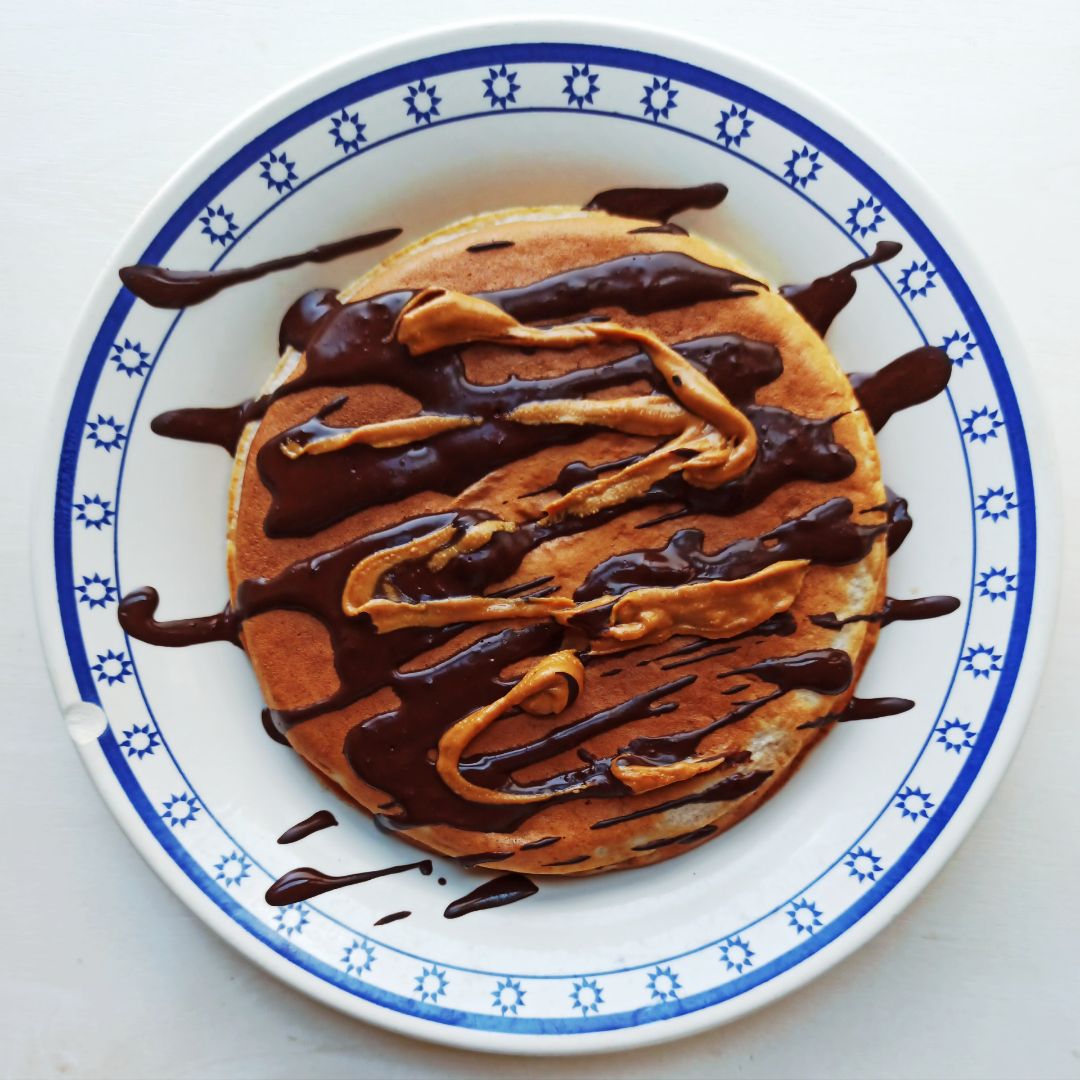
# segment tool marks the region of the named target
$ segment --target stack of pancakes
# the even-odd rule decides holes
[[[349,732],[393,711],[399,702],[389,681],[363,698],[288,726],[287,737],[295,751],[346,794],[421,846],[477,864],[534,873],[584,873],[654,862],[686,850],[738,821],[779,788],[828,725],[805,726],[842,711],[877,637],[873,622],[857,621],[829,630],[809,618],[829,611],[845,617],[871,614],[885,596],[886,552],[882,534],[857,561],[837,566],[811,561],[780,632],[731,635],[716,646],[673,655],[698,639],[684,635],[622,651],[591,650],[588,636],[569,632],[561,645],[581,658],[584,675],[557,713],[510,707],[469,744],[472,757],[536,742],[550,733],[691,674],[697,679],[657,699],[678,707],[652,710],[514,772],[514,784],[524,789],[593,761],[624,758],[631,742],[700,728],[758,698],[771,700],[705,736],[693,755],[711,765],[686,779],[644,790],[535,801],[508,830],[504,817],[466,828],[415,812],[405,821],[397,792],[380,787],[377,767],[359,775],[344,752]],[[832,423],[832,439],[855,459],[849,475],[823,483],[793,476],[759,502],[734,514],[685,513],[676,520],[656,520],[681,508],[674,502],[600,516],[592,527],[537,544],[492,592],[547,578],[549,595],[571,597],[596,567],[623,553],[664,549],[679,530],[700,530],[703,551],[712,554],[738,541],[762,536],[833,499],[850,499],[854,522],[879,526],[885,499],[874,437],[845,376],[822,340],[785,299],[763,286],[735,299],[711,300],[641,316],[606,307],[587,313],[651,332],[668,346],[714,335],[738,335],[776,348],[783,371],[756,392],[756,403]],[[245,580],[272,578],[298,562],[424,515],[466,510],[518,525],[543,518],[557,477],[571,462],[599,465],[650,453],[658,439],[616,430],[587,430],[579,441],[551,446],[492,471],[455,496],[426,491],[362,510],[310,535],[269,537],[264,526],[273,496],[257,467],[260,450],[342,397],[327,424],[347,429],[415,416],[425,405],[391,385],[315,386],[277,396],[260,422],[248,426],[236,457],[229,524],[229,570],[233,602]],[[340,294],[342,304],[401,290],[441,289],[468,295],[516,287],[567,271],[638,253],[672,251],[761,280],[718,247],[696,236],[639,230],[648,223],[596,213],[549,208],[476,217],[431,236],[390,257]],[[282,715],[332,697],[340,684],[330,637],[323,623],[300,610],[270,610],[245,619],[242,639],[271,708]],[[545,378],[606,363],[639,351],[637,345],[604,342],[557,350],[492,342],[460,347],[467,379],[478,384]],[[762,660],[840,649],[851,659],[853,679],[839,692],[779,691],[776,684],[744,670]],[[401,666],[405,672],[431,668],[485,638],[532,622],[510,619],[469,623]],[[304,355],[288,350],[267,390],[279,388],[305,371]],[[535,656],[509,665],[501,676],[511,686],[541,659]],[[598,391],[596,398],[649,394],[642,382]],[[435,738],[418,768],[429,767],[440,751]],[[447,702],[446,731],[463,720]],[[435,683],[429,708],[440,709]]]

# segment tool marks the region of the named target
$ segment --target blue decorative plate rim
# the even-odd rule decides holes
[[[514,1034],[567,1035],[635,1027],[700,1010],[738,996],[797,966],[855,925],[907,876],[955,814],[983,765],[1009,704],[1026,644],[1035,586],[1037,534],[1035,492],[1023,420],[1002,355],[988,323],[966,282],[930,229],[887,182],[842,143],[786,105],[750,87],[696,65],[632,49],[590,44],[542,42],[480,46],[439,54],[391,67],[342,86],[293,112],[238,150],[188,196],[142,253],[139,261],[159,262],[183,230],[210,210],[212,202],[228,183],[276,151],[287,138],[386,89],[409,89],[445,74],[476,69],[478,74],[509,64],[562,64],[571,72],[612,69],[637,72],[659,84],[696,87],[784,126],[804,142],[804,157],[813,154],[808,181],[796,171],[800,151],[796,148],[783,176],[770,172],[838,226],[861,252],[851,221],[846,228],[807,194],[819,153],[842,167],[908,232],[958,305],[988,370],[1006,428],[1015,484],[1018,554],[1013,617],[993,696],[956,779],[903,855],[872,881],[866,892],[837,918],[810,931],[780,958],[709,990],[686,997],[670,996],[640,1008],[610,1014],[583,1009],[580,1016],[550,1017],[501,1016],[446,1007],[392,993],[325,964],[257,920],[190,856],[142,790],[117,739],[108,727],[97,741],[101,753],[137,814],[162,848],[212,904],[274,952],[333,986],[385,1008],[439,1024]],[[72,554],[76,464],[87,447],[88,417],[99,377],[110,357],[134,298],[121,289],[115,297],[86,357],[65,424],[53,506],[53,582],[70,666],[82,702],[102,704],[80,624]],[[554,111],[658,125],[711,144],[767,172],[771,171],[740,151],[739,141],[721,134],[712,137],[678,128],[670,116],[676,95],[669,94],[667,111],[657,107],[646,82],[643,115],[600,110],[583,90],[576,94],[568,73],[565,105],[527,111]],[[500,114],[516,104],[490,99],[487,111],[442,117],[435,111],[412,116],[414,126],[356,151],[361,154],[390,140],[438,126]],[[279,199],[239,232],[229,220],[221,258],[266,215],[326,169],[280,189]],[[553,976],[482,972],[495,978],[593,980],[612,971]],[[923,340],[927,339],[903,294],[897,295]],[[744,927],[701,947],[714,948],[744,932]],[[667,957],[632,967],[643,971],[681,957]],[[773,912],[805,897],[816,878]],[[123,466],[121,462],[113,516],[119,513]],[[154,365],[150,363],[134,408],[133,420]],[[335,166],[344,164],[353,157],[347,149]],[[899,787],[880,814],[894,806]],[[977,587],[974,562],[970,589]],[[926,744],[939,728],[936,720]],[[975,493],[972,489],[974,535]]]

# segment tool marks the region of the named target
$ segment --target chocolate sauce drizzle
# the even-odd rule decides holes
[[[483,804],[462,799],[442,782],[429,751],[452,724],[510,690],[502,670],[564,647],[567,630],[547,621],[492,633],[421,667],[415,661],[461,634],[464,624],[377,634],[366,616],[348,618],[340,605],[345,582],[361,558],[450,525],[458,537],[492,514],[464,509],[417,516],[295,563],[274,577],[241,582],[233,605],[204,618],[158,621],[156,591],[137,589],[120,603],[120,623],[131,636],[163,646],[238,640],[245,620],[270,611],[298,611],[318,619],[329,635],[339,687],[323,701],[268,713],[272,735],[387,687],[398,705],[352,728],[345,736],[344,755],[356,775],[388,796],[378,827],[391,832],[429,823],[489,833],[511,833],[538,810],[574,798],[625,798],[631,794],[611,770],[616,755],[634,764],[666,765],[693,755],[707,736],[797,689],[835,696],[848,692],[854,672],[848,654],[832,648],[774,657],[716,674],[740,683],[717,690],[727,706],[700,726],[665,736],[629,738],[616,754],[600,758],[582,749],[588,739],[679,708],[678,694],[702,675],[686,674],[515,747],[463,757],[460,772],[473,784],[512,794],[545,795],[545,802]],[[389,386],[415,398],[426,412],[475,416],[484,422],[393,449],[353,445],[328,454],[287,456],[280,449],[287,438],[300,445],[333,432],[342,397],[265,443],[255,461],[271,501],[263,527],[268,538],[310,536],[362,510],[427,492],[457,495],[490,472],[552,446],[582,443],[600,429],[567,424],[523,425],[503,418],[521,403],[578,397],[643,382],[662,392],[666,385],[645,353],[557,376],[480,385],[468,379],[460,350],[445,349],[415,359],[393,337],[394,322],[414,294],[405,290],[345,304],[326,288],[302,296],[282,319],[279,345],[305,352],[303,369],[268,395],[225,408],[173,410],[153,420],[155,433],[235,449],[246,426],[262,417],[276,400],[313,388]],[[434,571],[422,559],[397,565],[383,580],[401,599],[414,602],[466,595],[546,595],[553,587],[546,578],[492,593],[537,546],[654,505],[664,520],[684,514],[739,515],[796,479],[825,485],[852,475],[856,459],[834,439],[832,422],[757,403],[755,394],[782,374],[781,354],[770,344],[727,333],[673,346],[746,413],[758,434],[759,454],[745,474],[714,490],[692,486],[676,473],[640,496],[587,517],[526,523]],[[592,568],[574,595],[577,601],[619,596],[633,588],[741,578],[790,558],[839,567],[863,559],[882,535],[893,552],[911,527],[905,501],[890,493],[874,519],[861,518],[847,498],[832,498],[767,532],[707,553],[700,529],[679,529],[664,547],[619,553]],[[477,294],[524,322],[557,322],[616,307],[636,316],[753,295],[765,285],[670,250],[627,255],[516,287]],[[124,270],[124,283],[149,303],[177,307],[203,300],[231,284],[306,261],[321,261],[392,237],[389,230],[256,267],[201,275],[134,267]],[[925,400],[944,387],[951,366],[940,350],[924,348],[905,355],[873,375],[852,377],[861,405],[877,430],[898,410]],[[599,194],[585,208],[659,223],[634,232],[683,232],[667,220],[684,209],[716,207],[728,191],[721,183],[683,189],[617,189]],[[882,241],[872,254],[806,286],[787,286],[781,292],[822,335],[856,291],[854,272],[894,257],[901,245]],[[685,805],[739,799],[761,788],[772,773],[748,768],[748,751],[721,763],[737,770],[698,792],[594,823],[598,830]],[[291,903],[343,886],[413,869],[431,874],[426,861],[335,878],[307,867],[291,871],[269,888],[268,903]],[[447,907],[448,918],[522,899],[537,890],[529,879],[510,873],[487,883]],[[664,668],[698,665],[735,648],[721,641],[701,640],[676,647]],[[631,460],[568,464],[547,486],[562,493]],[[896,602],[862,621],[927,617],[949,597]],[[578,748],[581,764],[525,784],[522,772]],[[761,639],[793,633],[794,619],[784,613],[750,632]],[[608,620],[610,604],[577,617],[573,630],[593,633]],[[884,705],[854,702],[821,720],[840,723]],[[708,826],[637,849],[698,842],[714,830]],[[512,857],[508,851],[469,855],[459,861],[471,867]],[[478,253],[511,246],[513,241],[493,241],[468,248]],[[552,835],[523,846],[540,849],[562,839]],[[564,867],[590,858],[583,854],[547,865]],[[759,685],[749,701],[726,699]]]
[[[494,240],[486,242],[473,244],[467,247],[466,251],[470,253],[481,253],[490,251],[503,249],[515,246],[515,242],[511,240]]]
[[[905,600],[887,597],[881,611],[839,618],[833,613],[811,616],[810,621],[820,627],[835,630],[857,622],[875,623],[883,628],[896,621],[916,621],[940,617],[956,610],[960,605],[960,599],[951,596],[939,595]]]
[[[278,258],[247,267],[227,270],[177,271],[151,265],[140,264],[124,267],[119,272],[120,280],[136,297],[157,308],[178,309],[202,303],[227,288],[307,263],[323,263],[385,244],[401,235],[401,228],[389,228],[317,246],[301,253]]]
[[[521,850],[526,851],[531,850],[535,850],[547,847],[559,841],[562,838],[558,836],[548,836],[522,845]]]
[[[155,617],[159,602],[159,595],[154,587],[146,586],[126,594],[119,602],[118,619],[125,633],[150,644],[168,647],[181,647],[223,640],[239,646],[239,621],[228,605],[220,612],[214,615],[160,622]]]
[[[855,295],[857,284],[854,274],[858,270],[883,263],[895,257],[902,250],[902,244],[890,241],[879,241],[871,254],[853,262],[830,274],[803,285],[784,285],[779,291],[817,332],[824,337],[836,317]]]
[[[691,187],[675,188],[652,188],[638,187],[611,189],[598,194],[581,209],[604,212],[616,216],[656,221],[663,224],[677,214],[690,209],[710,209],[719,205],[729,193],[726,185],[714,182]]]
[[[885,486],[886,502],[871,508],[867,512],[884,512],[887,518],[886,539],[887,552],[890,556],[898,550],[906,539],[914,524],[908,509],[908,501]]]
[[[271,710],[264,707],[261,711],[261,720],[264,731],[273,741],[281,745],[288,746],[290,745],[286,736],[274,726]]]
[[[651,851],[673,845],[690,845],[705,839],[717,832],[719,828],[715,825],[707,824],[695,830],[682,834],[656,839],[634,847],[633,851]]]
[[[737,772],[729,775],[698,792],[663,802],[616,817],[599,820],[590,827],[595,830],[611,827],[684,806],[737,800],[757,790],[773,773],[768,770],[758,770],[746,773]]]
[[[283,832],[276,842],[280,844],[292,844],[312,834],[338,825],[338,821],[330,811],[320,810]]]
[[[411,916],[412,912],[407,910],[402,910],[386,915],[375,921],[374,926],[381,926],[395,922]]]
[[[360,884],[385,876],[416,870],[426,876],[432,874],[432,862],[427,859],[377,870],[339,876],[329,875],[311,867],[302,867],[291,870],[276,880],[268,889],[265,895],[266,902],[273,906],[284,906],[308,900],[322,894],[355,884]]]
[[[853,697],[843,709],[812,721],[799,725],[799,729],[810,729],[831,726],[832,724],[879,718],[903,713],[914,708],[915,702],[909,699],[897,697],[863,698]]]
[[[903,355],[873,374],[853,374],[849,377],[857,398],[875,432],[879,432],[896,412],[927,401],[943,391],[948,384],[953,365],[945,352],[937,347],[923,346]]]
[[[564,866],[577,865],[589,860],[592,856],[588,854],[582,854],[562,860],[547,863],[543,864],[547,867],[560,867]]]
[[[538,892],[538,886],[528,878],[518,873],[508,873],[481,885],[463,897],[451,902],[444,911],[444,918],[453,919],[481,910],[508,905],[530,897]]]
[[[688,231],[684,228],[676,223],[669,222],[667,223],[649,226],[644,226],[629,230],[629,235],[644,234],[650,233],[683,236],[689,235]]]

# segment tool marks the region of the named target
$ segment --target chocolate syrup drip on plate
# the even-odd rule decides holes
[[[239,620],[228,606],[221,612],[208,616],[160,622],[154,618],[159,602],[158,592],[152,587],[147,586],[133,590],[120,600],[118,611],[119,622],[125,632],[142,641],[159,646],[178,647],[216,641],[226,641],[239,646]]]
[[[954,612],[960,605],[959,599],[951,596],[938,595],[906,600],[887,597],[881,611],[855,615],[840,619],[833,613],[810,616],[810,621],[820,627],[835,630],[857,622],[877,623],[883,628],[896,621],[915,621],[935,618]]]
[[[490,251],[503,249],[515,246],[515,242],[511,240],[494,240],[491,241],[473,244],[467,247],[466,251],[470,253],[481,253]]]
[[[280,844],[291,844],[317,832],[338,825],[338,821],[330,811],[320,810],[283,832],[276,842]]]
[[[261,718],[263,729],[270,738],[277,743],[286,746],[290,745],[288,740],[284,734],[278,730],[273,721],[271,710],[268,708],[261,709]]]
[[[867,512],[884,512],[887,520],[886,535],[888,556],[894,554],[901,546],[911,531],[914,523],[908,509],[908,501],[886,485],[885,490],[886,500],[883,504],[870,508]]]
[[[136,297],[157,308],[178,309],[194,305],[209,299],[228,287],[255,280],[270,274],[308,263],[323,263],[387,243],[401,234],[401,228],[389,228],[317,246],[301,253],[270,260],[252,266],[227,270],[177,271],[151,265],[138,264],[122,268],[119,273],[122,282]]]
[[[728,188],[722,183],[707,183],[697,186],[678,188],[654,188],[638,187],[609,189],[596,195],[581,209],[604,212],[616,216],[649,220],[664,223],[677,214],[692,209],[710,209],[719,205],[728,194]]]
[[[244,429],[248,423],[261,419],[269,404],[269,399],[247,399],[238,405],[225,407],[185,408],[163,412],[151,420],[151,429],[154,433],[165,437],[220,446],[231,454],[235,454]]]
[[[855,261],[830,274],[803,285],[788,285],[781,287],[780,292],[815,330],[824,337],[835,318],[852,299],[858,287],[853,272],[893,259],[900,251],[903,246],[897,242],[879,241],[870,255]]]
[[[849,376],[853,390],[874,431],[879,432],[896,412],[929,400],[944,390],[949,381],[953,365],[945,352],[937,347],[923,346],[903,355],[873,374],[853,374]]]
[[[377,920],[373,925],[380,926],[395,922],[411,916],[412,911],[402,910],[387,915]]]
[[[843,723],[896,715],[910,710],[915,707],[915,702],[909,699],[897,697],[863,698],[853,697],[844,709],[837,713],[832,713],[818,719],[799,725],[799,729],[810,729],[830,726],[835,723]]]
[[[633,847],[633,851],[650,851],[673,845],[689,845],[705,839],[718,831],[718,827],[712,824],[708,824],[692,831],[677,835],[665,837],[650,841],[638,846]]]
[[[432,862],[426,859],[419,861],[366,872],[338,876],[328,875],[314,868],[303,867],[290,870],[271,885],[265,895],[266,902],[273,906],[284,906],[308,900],[321,894],[355,884],[361,884],[374,879],[417,869],[425,876],[432,874]]]
[[[342,305],[338,299],[336,289],[320,288],[305,293],[292,304],[283,317],[279,327],[279,353],[283,353],[288,346],[300,352],[306,350],[308,344],[326,317],[341,309]]]
[[[538,892],[538,886],[528,878],[518,873],[508,873],[481,885],[463,897],[451,902],[444,911],[444,917],[450,919],[458,918],[476,911],[508,905],[530,897]]]

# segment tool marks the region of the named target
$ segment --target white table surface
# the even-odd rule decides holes
[[[362,0],[86,0],[0,0],[0,218],[7,389],[0,397],[5,480],[0,487],[0,670],[5,738],[0,760],[0,928],[0,1074],[15,1077],[855,1077],[1080,1077],[1080,724],[1076,703],[1080,565],[1077,561],[1080,360],[1076,255],[1080,232],[1080,6],[1073,0],[895,0],[885,4],[848,0],[548,1],[538,3],[373,3]],[[811,85],[863,122],[920,172],[950,210],[1009,304],[1041,382],[1064,476],[1066,533],[1061,612],[1049,667],[1027,736],[991,805],[950,864],[910,908],[858,954],[800,992],[734,1025],[659,1048],[591,1059],[535,1061],[486,1057],[413,1043],[340,1016],[273,981],[220,942],[151,874],[116,826],[84,774],[58,715],[38,649],[27,571],[27,516],[35,479],[29,470],[67,343],[87,291],[128,225],[173,171],[213,133],[286,82],[347,52],[446,20],[448,11],[462,19],[516,13],[609,15],[663,25],[749,53]]]

